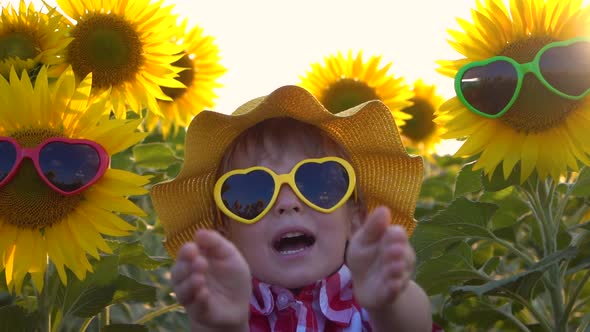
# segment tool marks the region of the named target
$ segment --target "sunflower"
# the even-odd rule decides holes
[[[66,47],[71,40],[67,35],[69,27],[65,19],[53,8],[47,13],[37,12],[32,2],[27,7],[24,0],[20,0],[18,11],[10,4],[2,9],[0,16],[0,74],[7,79],[12,65],[19,74],[23,70],[32,71],[39,65],[51,66],[63,62],[63,57]]]
[[[214,43],[214,37],[203,35],[203,29],[195,25],[189,32],[184,35],[179,33],[175,40],[181,40],[184,51],[182,57],[172,64],[177,67],[183,68],[178,78],[187,88],[162,88],[163,92],[173,100],[169,101],[159,101],[160,110],[163,116],[159,116],[153,113],[148,114],[146,124],[149,131],[153,130],[159,122],[164,137],[168,136],[173,125],[177,133],[178,127],[187,126],[194,115],[207,108],[212,108],[214,104],[213,100],[218,97],[213,90],[221,85],[215,81],[227,71],[220,63],[219,48]]]
[[[89,73],[93,74],[93,89],[97,94],[110,89],[110,102],[117,118],[124,118],[128,109],[141,114],[142,108],[146,107],[151,111],[161,115],[157,100],[171,100],[159,87],[181,88],[185,86],[175,79],[181,69],[170,65],[181,57],[182,46],[170,42],[177,32],[176,15],[171,14],[172,6],[163,6],[163,1],[152,3],[148,0],[124,1],[78,0],[57,0],[58,5],[70,17],[77,22],[70,32],[74,40],[67,46],[66,59],[78,78],[83,78]]]
[[[350,50],[345,58],[340,52],[335,56],[326,57],[324,65],[318,63],[312,64],[311,69],[305,77],[301,77],[300,86],[306,89],[311,93],[329,110],[333,113],[337,113],[370,100],[378,99],[388,106],[395,118],[397,126],[401,126],[410,116],[400,110],[411,105],[410,100],[413,96],[411,90],[405,83],[403,78],[393,76],[389,72],[392,62],[380,67],[381,56],[371,56],[367,62],[363,62],[362,51],[355,56]]]
[[[429,155],[435,152],[437,145],[441,140],[440,136],[444,131],[443,125],[434,123],[435,113],[443,102],[443,98],[437,94],[435,85],[427,85],[421,80],[417,80],[413,85],[414,96],[411,100],[414,104],[402,110],[404,112],[412,116],[412,118],[405,121],[405,124],[400,127],[401,134],[405,146],[412,147],[418,149],[422,154]]]
[[[590,165],[590,136],[587,131],[590,126],[590,96],[577,100],[565,99],[548,90],[534,75],[525,75],[519,97],[503,116],[494,119],[481,116],[471,111],[455,97],[441,105],[440,114],[436,121],[444,122],[448,131],[442,138],[467,138],[455,155],[464,157],[479,156],[473,169],[481,169],[491,176],[497,167],[501,165],[504,177],[508,177],[516,166],[520,164],[520,179],[524,182],[535,170],[540,177],[552,176],[555,180],[568,169],[577,170],[579,161]],[[509,8],[500,0],[486,0],[484,4],[479,2],[473,12],[473,23],[460,19],[459,24],[464,31],[450,31],[452,38],[450,44],[466,58],[453,61],[438,61],[441,73],[454,77],[462,65],[496,56],[506,56],[520,63],[531,62],[541,48],[550,43],[590,35],[590,10],[582,5],[582,0],[531,0],[511,1]]]
[[[52,261],[63,284],[67,282],[66,267],[78,278],[83,279],[88,271],[92,271],[87,254],[99,260],[99,251],[110,253],[109,247],[101,235],[124,236],[135,228],[114,213],[142,216],[146,214],[126,197],[133,195],[141,195],[147,193],[143,187],[149,178],[124,171],[109,168],[99,180],[83,192],[67,196],[59,194],[44,183],[30,160],[25,158],[14,178],[0,188],[0,271],[5,270],[7,286],[20,293],[25,276],[29,273],[37,289],[43,289],[43,277],[47,264],[47,258]],[[110,120],[104,114],[105,98],[93,98],[90,103],[91,74],[76,86],[76,79],[71,68],[66,69],[52,85],[48,85],[47,68],[42,66],[34,85],[25,71],[20,79],[15,71],[11,69],[9,81],[0,76],[0,136],[14,138],[22,147],[34,147],[45,140],[54,137],[91,140],[101,145],[110,156],[144,139],[145,134],[135,131],[141,120]]]

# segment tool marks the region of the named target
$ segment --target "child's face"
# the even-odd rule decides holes
[[[344,263],[345,247],[351,233],[352,218],[358,218],[353,207],[348,202],[330,214],[319,212],[308,206],[297,197],[288,185],[283,185],[273,207],[262,219],[253,224],[245,224],[231,220],[228,226],[228,237],[243,254],[251,269],[253,276],[264,282],[288,288],[298,288],[315,282],[335,272]],[[294,145],[285,149],[278,158],[263,157],[256,161],[246,158],[244,154],[236,153],[233,164],[237,168],[246,168],[257,165],[268,167],[278,174],[288,173],[296,163],[304,159],[319,156],[310,156]]]

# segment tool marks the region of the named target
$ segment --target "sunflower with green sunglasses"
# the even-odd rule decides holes
[[[455,90],[460,101],[472,111],[479,115],[490,118],[499,118],[507,112],[515,102],[519,95],[522,87],[525,75],[532,73],[547,90],[563,98],[574,100],[580,100],[590,93],[590,37],[578,37],[545,45],[536,55],[533,61],[522,64],[507,56],[495,56],[482,61],[472,62],[462,67],[455,77]]]
[[[451,45],[465,57],[454,60],[438,60],[440,72],[455,79],[456,97],[448,100],[439,107],[435,121],[444,125],[447,131],[442,137],[446,139],[463,138],[463,143],[455,155],[459,157],[478,157],[472,169],[481,170],[490,177],[499,169],[502,176],[508,178],[516,168],[522,183],[534,173],[541,178],[550,177],[558,179],[569,170],[578,171],[581,164],[590,165],[590,135],[586,132],[590,126],[590,34],[589,25],[590,8],[578,0],[527,0],[510,2],[509,7],[502,0],[488,0],[475,6],[472,23],[461,19],[461,31],[452,31]]]

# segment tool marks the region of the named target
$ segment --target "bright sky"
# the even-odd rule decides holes
[[[214,37],[219,48],[223,64],[229,71],[219,80],[224,86],[216,90],[218,97],[215,110],[229,114],[245,101],[267,94],[282,85],[298,83],[300,77],[308,71],[312,63],[323,62],[323,57],[340,52],[363,50],[366,59],[371,55],[382,55],[382,64],[393,62],[390,72],[397,76],[403,76],[409,84],[420,77],[430,84],[436,84],[440,93],[445,97],[453,96],[452,79],[437,73],[435,61],[439,59],[455,59],[462,57],[447,44],[448,28],[458,28],[455,18],[459,17],[470,20],[470,9],[475,7],[475,0],[362,0],[300,0],[296,1],[276,0],[217,0],[213,1],[169,0],[165,2],[176,6],[175,12],[189,19],[189,24],[197,24],[204,28],[205,33]],[[9,3],[17,4],[19,0],[0,0],[3,6]],[[455,142],[448,142],[447,147],[452,150]],[[47,0],[48,5],[56,5],[55,0]],[[32,0],[38,5],[42,1]]]

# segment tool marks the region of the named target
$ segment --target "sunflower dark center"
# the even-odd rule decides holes
[[[176,79],[184,84],[187,88],[177,88],[161,87],[163,92],[168,96],[174,100],[176,100],[184,95],[184,94],[193,83],[194,75],[194,64],[192,59],[187,55],[185,55],[171,65],[182,68],[187,68],[179,73],[179,75]]]
[[[9,58],[32,59],[39,54],[39,49],[36,44],[34,38],[28,34],[23,32],[10,32],[7,34],[0,36],[0,60],[5,60]]]
[[[578,107],[578,101],[570,100],[561,97],[552,92],[539,81],[533,74],[529,73],[524,78],[521,90],[517,99],[510,109],[500,119],[518,132],[527,133],[535,133],[542,132],[554,127],[558,126],[563,123],[570,113]],[[532,61],[539,50],[544,46],[556,40],[549,37],[534,37],[519,41],[509,44],[500,54],[514,59],[519,63],[526,63]]]
[[[413,116],[411,119],[405,120],[405,124],[401,126],[401,133],[406,137],[416,142],[423,141],[436,130],[436,124],[433,122],[435,109],[428,101],[421,98],[414,98],[411,100],[415,103],[402,111]]]
[[[335,114],[368,101],[376,99],[379,99],[374,88],[361,81],[345,78],[347,79],[341,79],[328,87],[321,102],[329,111]]]
[[[54,191],[45,184],[38,174],[31,159],[24,159],[18,172],[12,180],[0,189],[0,220],[20,228],[38,230],[55,224],[61,221],[68,215],[74,211],[82,199],[80,195],[63,196]],[[24,130],[10,134],[22,147],[34,147],[48,138],[62,136],[60,132],[46,129],[38,130]]]
[[[133,25],[121,17],[111,14],[93,14],[86,19],[77,23],[72,32],[74,39],[67,48],[67,57],[73,69],[78,76],[85,77],[88,73],[93,72],[93,86],[104,88],[121,84],[133,80],[143,64],[144,59],[142,54],[143,48],[139,35]]]

